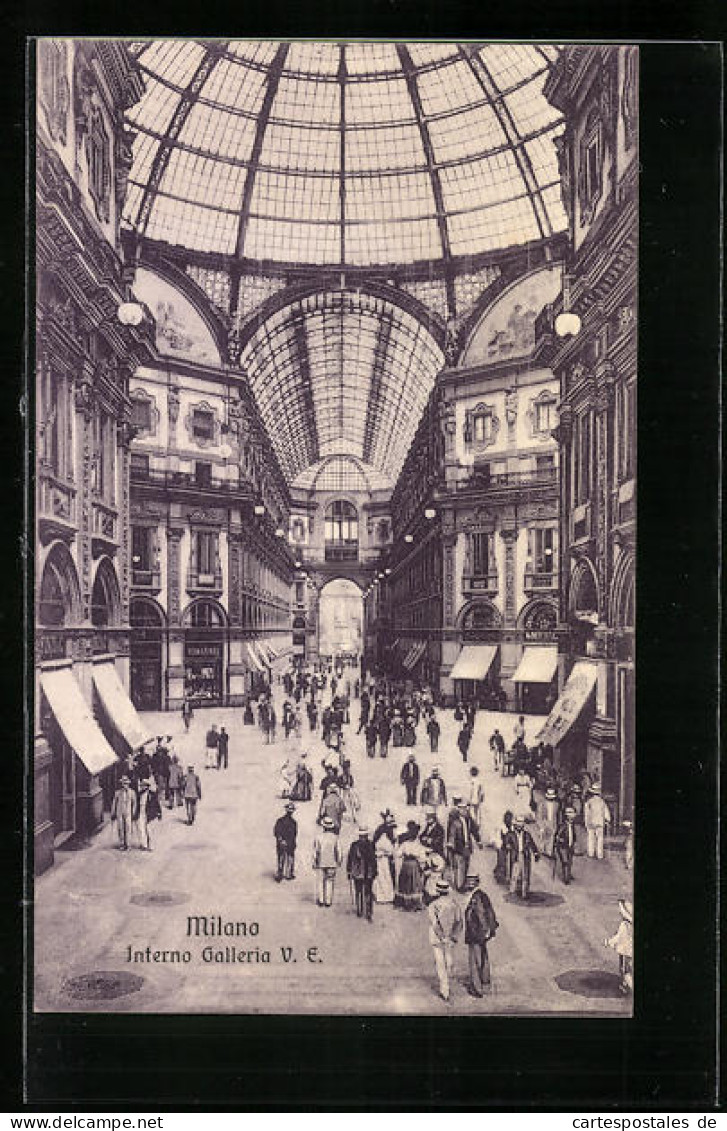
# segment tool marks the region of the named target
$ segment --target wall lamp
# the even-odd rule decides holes
[[[404,536],[404,541],[409,544],[413,543],[414,539],[414,538],[413,534],[409,533]]]
[[[432,507],[427,507],[424,511],[424,515],[425,519],[429,520],[433,520],[436,516],[436,509]]]
[[[278,526],[275,530],[275,536],[279,538],[283,538],[285,536],[285,532],[282,527]]]
[[[555,330],[557,335],[562,338],[570,336],[576,336],[580,331],[582,323],[580,318],[575,312],[563,312],[556,317],[555,324]]]
[[[117,318],[122,325],[136,326],[140,325],[144,317],[144,312],[143,308],[139,303],[133,302],[127,302],[120,305],[117,310]]]
[[[265,508],[263,504],[257,503],[253,509],[255,516],[260,517],[264,516],[265,512]]]

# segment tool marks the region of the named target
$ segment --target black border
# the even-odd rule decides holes
[[[718,349],[720,301],[719,208],[721,57],[716,45],[651,45],[642,49],[639,444],[638,697],[638,857],[636,901],[639,937],[636,1020],[193,1017],[38,1015],[27,1018],[29,1109],[289,1111],[706,1110],[715,1104],[715,902],[717,617]],[[317,5],[318,31],[333,35],[465,36],[462,27],[434,27],[435,5],[422,6],[408,24],[402,5],[391,3],[379,28],[359,30],[364,4],[346,11],[343,28]],[[13,714],[6,736],[3,865],[19,856],[21,777],[18,732]],[[20,457],[17,426],[20,383],[8,316],[1,355],[5,363],[0,434],[4,453]],[[14,942],[0,982],[7,995],[20,987],[19,887],[0,886],[2,943]],[[22,281],[20,180],[0,177],[1,209],[10,229],[12,266]],[[5,999],[5,1020],[13,1023],[11,1055],[0,1059],[4,1097],[11,1111],[23,1102],[12,1054],[17,1050],[23,1003]],[[62,8],[7,29],[13,31],[110,33]],[[568,15],[568,31],[552,24],[565,14],[558,5],[546,36],[534,26],[508,29],[511,37],[594,39],[594,30]],[[6,69],[5,138],[22,143],[22,114],[17,105],[20,66]],[[19,639],[14,657],[4,640],[0,676],[6,704],[21,704]],[[22,499],[17,473],[2,483],[2,529],[22,528]],[[3,597],[11,599],[1,623],[16,638],[18,605],[11,592],[22,566],[5,550]],[[615,10],[607,38],[632,40],[624,7]],[[20,287],[5,286],[1,298],[18,318]],[[271,34],[271,18],[263,28],[245,14],[244,35]],[[675,11],[660,9],[660,34],[671,34]],[[137,35],[141,8],[131,11],[123,33]],[[317,35],[283,20],[284,33]],[[479,13],[493,38],[491,13]]]

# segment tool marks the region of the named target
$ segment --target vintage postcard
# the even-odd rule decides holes
[[[634,669],[639,48],[629,44],[38,38],[33,44],[35,173],[35,715],[31,758],[33,885],[32,1009],[44,1013],[631,1016],[633,1003]]]

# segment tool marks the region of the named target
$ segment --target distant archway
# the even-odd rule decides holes
[[[360,587],[353,581],[343,578],[338,578],[327,583],[321,588],[318,606],[318,648],[320,656],[360,655],[363,651],[363,597]]]
[[[43,569],[38,596],[38,624],[48,627],[61,627],[81,620],[80,590],[75,566],[69,550],[64,543],[58,542],[50,550]]]
[[[325,558],[326,562],[347,561],[354,561],[358,559],[359,544],[358,527],[358,512],[354,504],[345,499],[337,499],[327,505],[325,513]]]

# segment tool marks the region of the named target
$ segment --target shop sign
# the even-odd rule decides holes
[[[557,639],[556,631],[554,629],[550,630],[524,629],[524,641],[529,642],[554,643]]]
[[[191,642],[186,642],[185,655],[190,659],[208,659],[219,660],[221,656],[221,644],[206,644]]]

